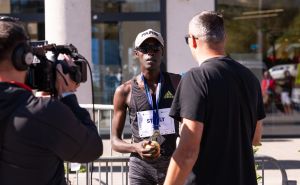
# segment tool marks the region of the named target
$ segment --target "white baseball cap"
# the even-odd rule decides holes
[[[164,46],[164,42],[163,38],[160,33],[151,29],[148,29],[144,31],[139,33],[136,38],[135,43],[135,48],[139,47],[146,39],[150,38],[154,38],[159,41],[159,43],[163,46]]]

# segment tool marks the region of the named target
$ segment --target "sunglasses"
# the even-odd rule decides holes
[[[187,35],[184,37],[185,39],[186,44],[189,44],[188,38],[189,40],[190,36],[191,35]]]
[[[186,44],[189,44],[189,38],[191,38],[198,39],[198,38],[193,36],[187,35],[184,37],[185,39]]]
[[[137,50],[145,54],[145,53],[149,53],[151,51],[155,53],[156,53],[160,50],[161,46],[159,45],[150,45],[147,44],[143,45],[137,48]]]

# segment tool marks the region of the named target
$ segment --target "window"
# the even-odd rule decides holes
[[[140,32],[149,28],[156,29],[154,30],[160,31],[160,26],[158,21],[145,21],[141,22],[137,21],[123,21],[125,22],[113,23],[98,23],[93,25],[92,49],[93,73],[93,80],[95,88],[95,96],[96,102],[100,102],[103,104],[111,104],[113,99],[113,95],[116,88],[122,83],[129,80],[134,76],[140,73],[139,61],[136,60],[134,56],[134,50],[133,45],[136,35]]]
[[[300,80],[300,0],[257,0],[253,1],[247,0],[231,0],[233,1],[217,0],[217,11],[223,12],[227,36],[226,52],[233,58],[250,68],[257,76],[261,80],[262,90],[267,117],[264,121],[265,128],[264,135],[293,135],[300,136]],[[271,84],[271,87],[267,86]]]
[[[164,36],[165,30],[165,1],[153,0],[109,0],[92,0],[92,53],[94,85],[95,89],[95,103],[102,104],[112,104],[113,96],[116,88],[121,84],[129,80],[140,72],[139,64],[133,54],[134,49],[133,45],[136,35],[140,32],[150,28],[161,31]]]
[[[11,0],[11,9],[10,13],[44,13],[44,0]]]
[[[92,8],[92,12],[112,13],[119,12],[159,12],[160,10],[160,5],[159,0],[92,0],[92,4],[93,4]]]

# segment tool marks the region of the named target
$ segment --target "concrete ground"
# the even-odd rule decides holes
[[[300,139],[293,139],[286,138],[282,139],[262,139],[262,146],[260,146],[257,152],[257,156],[262,156],[260,155],[271,157],[277,160],[280,166],[285,169],[287,174],[288,180],[294,180],[292,184],[292,182],[288,185],[300,185]],[[123,177],[120,169],[118,168],[116,172],[107,174],[103,173],[99,174],[97,169],[93,174],[93,185],[119,185],[126,184],[125,181],[126,177],[123,173]],[[282,185],[282,177],[280,172],[278,168],[273,165],[267,163],[265,164],[264,179],[264,185]],[[76,174],[70,174],[70,181],[72,185],[86,185],[86,173],[78,173],[78,177]],[[104,140],[104,152],[103,157],[114,156],[121,156],[121,154],[111,151],[110,142],[109,140]],[[122,163],[113,163],[111,164],[120,167]],[[258,174],[261,174],[261,170],[258,170]],[[259,184],[263,184],[261,180]],[[98,164],[93,164],[96,166]],[[108,183],[104,182],[108,181]],[[107,164],[110,165],[111,163]]]
[[[259,147],[257,154],[260,155],[264,155],[269,156],[276,159],[281,167],[285,169],[287,174],[288,180],[292,180],[297,181],[297,184],[300,185],[300,139],[279,138],[281,139],[262,139],[262,146]],[[281,174],[279,170],[274,166],[266,165],[265,176],[265,185],[281,185]],[[291,185],[295,185],[295,182],[292,182]]]

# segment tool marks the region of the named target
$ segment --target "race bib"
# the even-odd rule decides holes
[[[141,138],[148,137],[152,136],[153,134],[154,129],[153,128],[153,111],[151,110],[147,110],[149,111],[145,111],[137,112],[137,118],[139,131],[139,135]],[[162,109],[159,109],[159,130],[161,135],[174,134],[175,132],[175,130],[174,119],[169,116],[170,108],[166,108]]]

